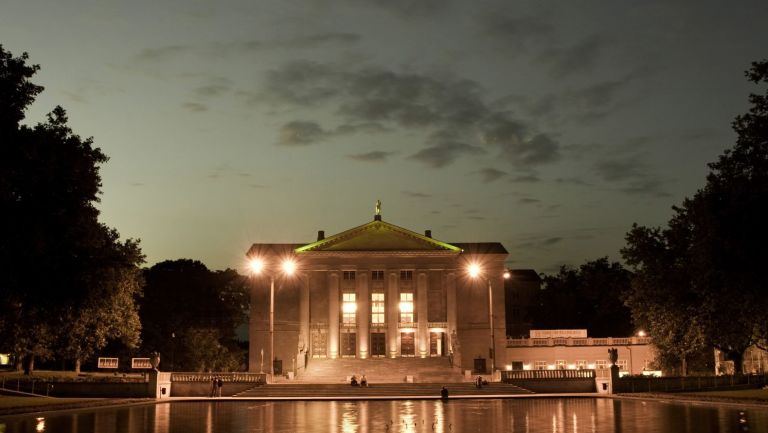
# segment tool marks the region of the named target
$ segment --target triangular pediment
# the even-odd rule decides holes
[[[324,251],[334,252],[343,251],[446,251],[461,252],[460,248],[380,220],[375,220],[369,223],[353,228],[319,241],[297,248],[295,252]]]

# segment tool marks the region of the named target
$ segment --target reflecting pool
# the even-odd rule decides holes
[[[86,410],[43,416],[20,416],[0,418],[0,433],[31,432],[75,433],[152,432],[156,433],[269,432],[331,432],[335,433],[402,432],[433,432],[442,433],[465,432],[571,432],[575,433],[600,432],[630,433],[641,432],[697,433],[718,432],[768,432],[768,409],[743,409],[703,405],[594,398],[520,398],[516,399],[426,400],[366,401],[263,401],[174,402],[118,408]]]

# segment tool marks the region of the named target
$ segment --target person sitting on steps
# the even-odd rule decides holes
[[[360,381],[360,386],[363,387],[367,387],[368,385],[367,379],[365,375],[362,375]]]
[[[358,386],[358,382],[356,376],[354,375],[352,375],[350,382],[351,386]]]

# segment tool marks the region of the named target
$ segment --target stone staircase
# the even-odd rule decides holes
[[[450,397],[461,396],[499,396],[521,394],[532,394],[531,391],[510,384],[500,383],[490,383],[480,388],[469,382],[463,383],[373,383],[367,387],[351,386],[347,384],[302,384],[298,383],[286,384],[275,384],[259,386],[234,394],[233,397],[266,398],[291,398],[300,397],[304,399],[319,399],[330,398],[345,399],[390,398],[440,397],[441,386],[446,386]]]
[[[405,383],[408,376],[412,378],[413,382],[424,383],[458,383],[464,380],[458,368],[451,367],[447,357],[436,357],[432,358],[375,358],[365,359],[349,358],[327,359],[311,359],[308,368],[291,381],[279,379],[275,383],[347,384],[350,376],[355,375],[359,377],[364,374],[370,384],[385,383]]]

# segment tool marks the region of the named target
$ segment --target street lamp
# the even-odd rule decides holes
[[[274,300],[276,269],[268,269],[265,261],[259,258],[252,258],[249,263],[252,274],[259,275],[267,272],[270,279],[270,299],[269,322],[270,346],[270,354],[272,359],[270,361],[270,377],[274,377],[274,360],[275,356],[274,349]],[[293,275],[297,267],[296,262],[291,259],[284,259],[281,264],[281,271],[287,276]]]
[[[470,277],[474,279],[481,278],[485,280],[487,284],[488,294],[489,315],[490,335],[490,342],[491,340],[490,350],[491,374],[493,374],[495,370],[495,356],[496,352],[495,347],[495,333],[494,324],[493,307],[492,284],[490,279],[483,271],[479,264],[475,263],[471,263],[467,270]],[[509,279],[511,275],[508,270],[503,273],[503,279]]]

